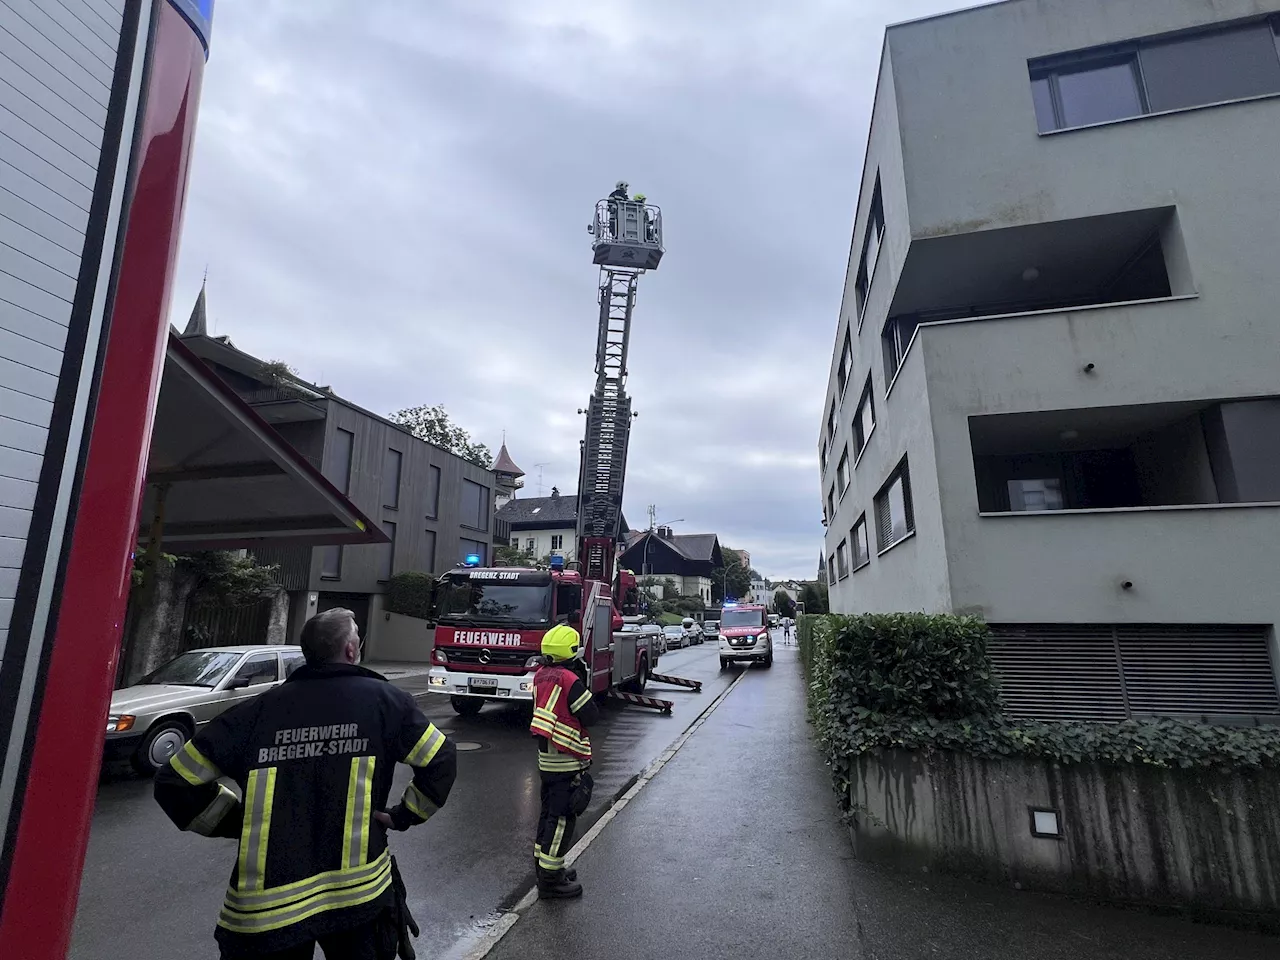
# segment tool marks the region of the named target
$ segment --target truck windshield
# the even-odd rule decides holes
[[[755,627],[763,625],[762,611],[757,609],[724,610],[721,619],[721,628]]]
[[[530,625],[548,623],[551,606],[551,585],[484,583],[468,580],[446,580],[441,585],[442,595],[438,600],[438,612],[440,620],[516,622]]]

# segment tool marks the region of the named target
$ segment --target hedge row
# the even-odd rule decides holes
[[[437,580],[430,574],[422,572],[403,572],[394,575],[388,583],[385,599],[385,607],[388,612],[429,620],[434,619],[434,597]]]
[[[807,616],[800,619],[798,636],[808,684],[809,713],[843,801],[847,802],[850,775],[857,755],[888,748],[959,751],[985,757],[1034,757],[1065,764],[1092,762],[1190,768],[1252,768],[1280,766],[1280,727],[1229,728],[1169,719],[1132,720],[1116,723],[1015,721],[1002,715],[998,684],[986,649],[990,631],[976,618],[920,614],[869,614],[860,616]]]

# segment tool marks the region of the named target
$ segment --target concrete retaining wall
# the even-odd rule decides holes
[[[850,792],[853,809],[851,835],[858,858],[984,877],[1036,889],[1182,909],[1213,915],[1245,913],[1266,927],[1280,927],[1280,772],[1222,773],[1089,764],[1065,766],[1030,760],[984,760],[950,752],[888,751],[859,759]],[[1033,836],[1031,808],[1055,809],[1062,834],[1058,839]]]
[[[367,660],[428,663],[434,644],[434,626],[425,620],[379,610],[375,617],[371,609],[369,636],[367,640],[364,655]]]

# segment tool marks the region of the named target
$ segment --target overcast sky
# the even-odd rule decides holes
[[[250,353],[291,363],[300,374],[377,413],[442,402],[456,422],[496,451],[505,429],[510,454],[527,473],[526,495],[551,489],[575,490],[583,407],[593,386],[597,274],[586,229],[595,202],[621,177],[663,209],[667,253],[660,270],[642,277],[633,329],[629,389],[639,414],[630,449],[624,509],[632,525],[644,525],[649,503],[680,532],[716,532],[724,544],[750,550],[756,567],[770,577],[814,577],[822,540],[817,441],[884,25],[970,4],[938,0],[309,0],[222,0],[217,4],[173,307],[173,321],[184,324],[207,266],[210,322]]]

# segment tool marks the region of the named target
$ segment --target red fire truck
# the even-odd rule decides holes
[[[702,683],[653,673],[659,656],[658,640],[651,634],[623,631],[623,615],[637,613],[638,591],[631,571],[615,571],[628,440],[633,414],[625,386],[630,331],[638,277],[657,267],[663,253],[660,209],[641,202],[614,199],[599,201],[592,226],[594,261],[601,266],[595,388],[586,410],[585,435],[580,447],[577,558],[570,570],[555,557],[549,570],[479,566],[479,556],[443,577],[438,589],[436,635],[428,689],[448,697],[461,715],[476,714],[487,700],[532,700],[532,680],[543,634],[557,623],[569,623],[581,632],[592,692],[670,713],[672,702],[643,695],[649,680],[700,690]]]

